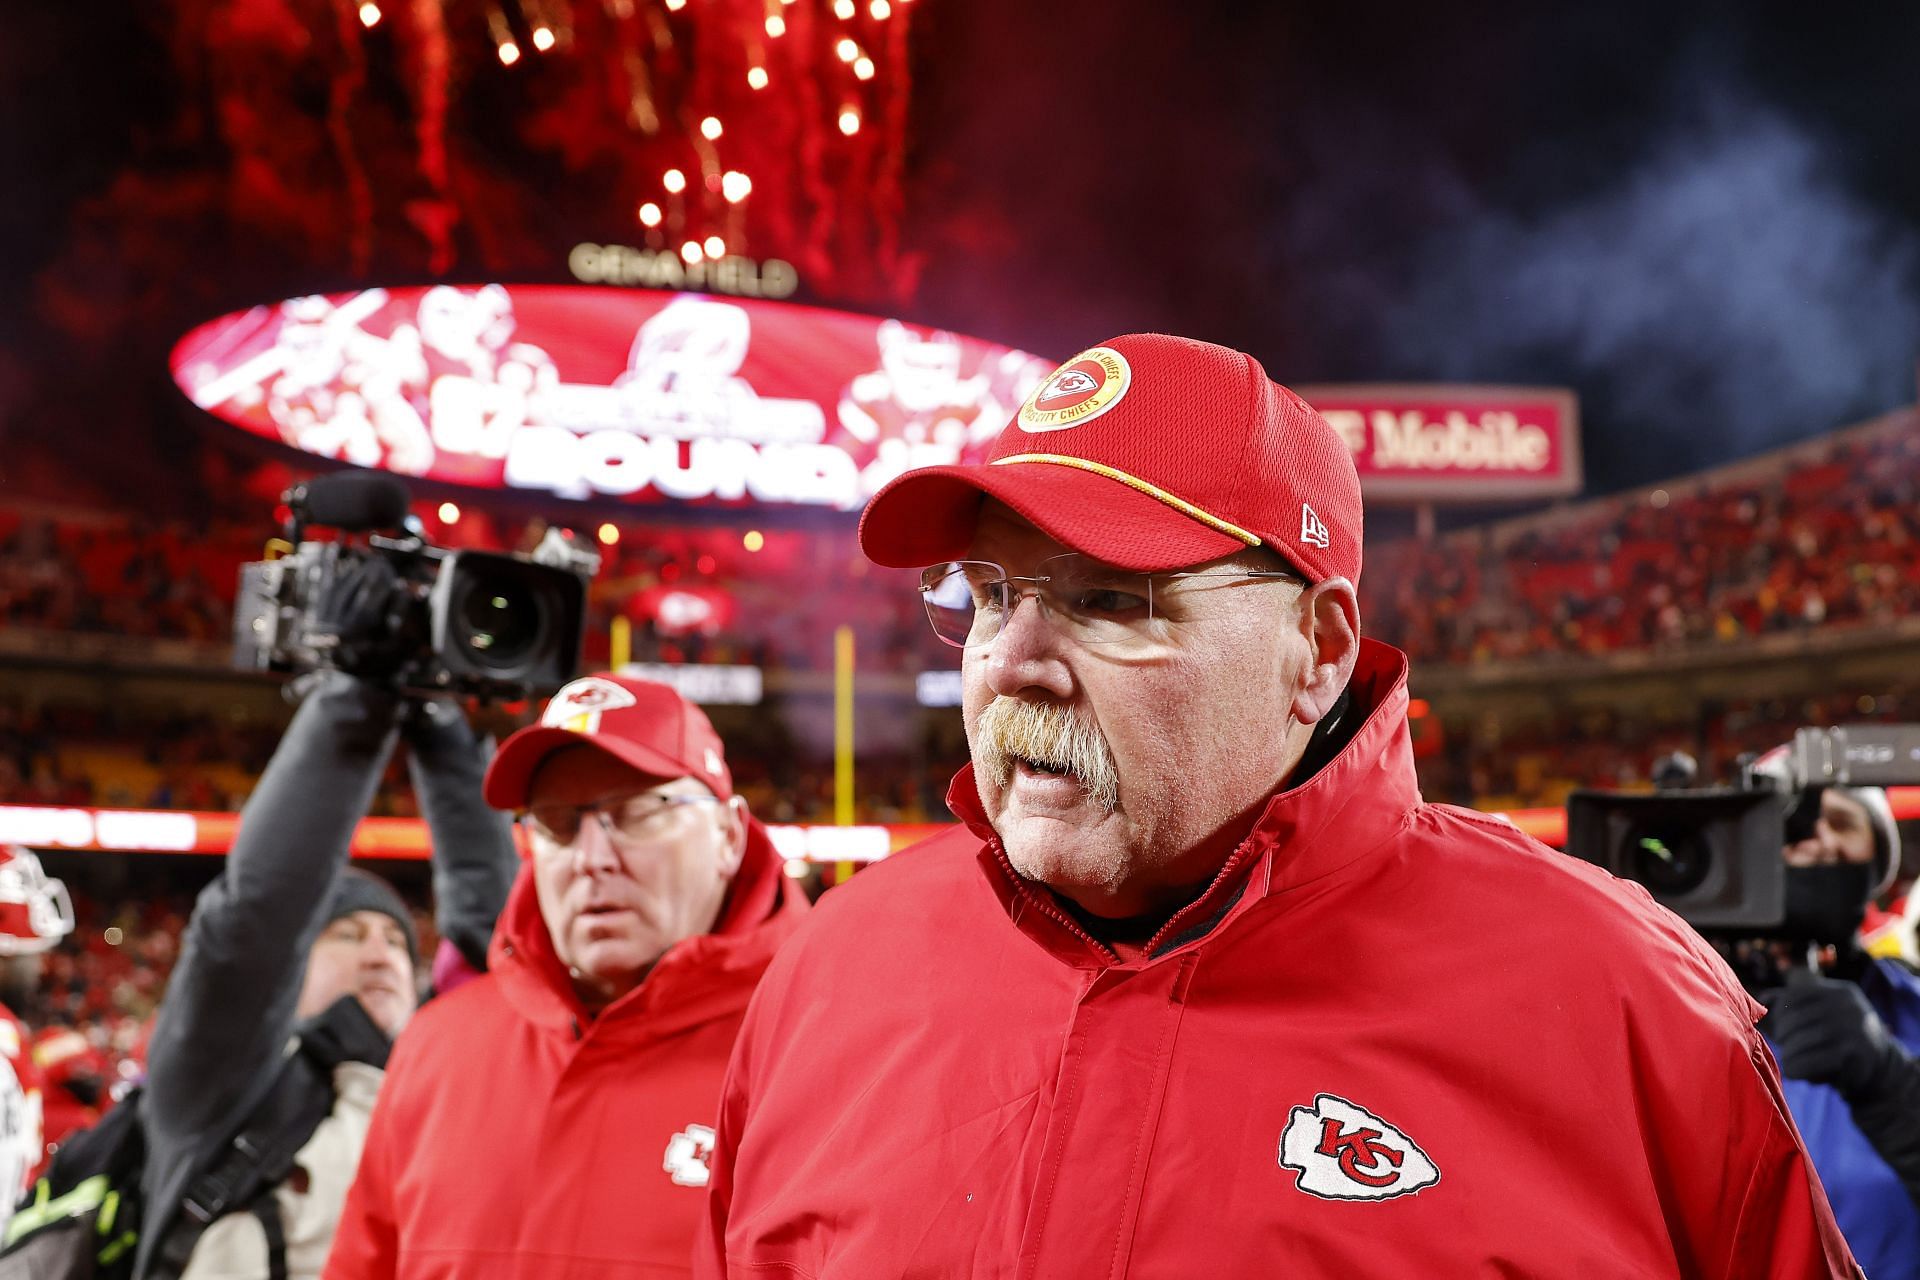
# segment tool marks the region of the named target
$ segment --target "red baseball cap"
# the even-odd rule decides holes
[[[1163,334],[1119,336],[1064,363],[1036,388],[996,440],[987,463],[919,468],[896,478],[877,493],[863,513],[859,534],[864,553],[881,565],[911,568],[966,556],[984,497],[996,498],[1063,545],[1123,569],[1168,571],[1264,545],[1316,582],[1338,576],[1358,585],[1362,558],[1362,501],[1351,449],[1326,420],[1291,391],[1271,381],[1252,356],[1216,345]]]
[[[640,772],[667,781],[690,776],[724,800],[733,794],[722,742],[704,713],[669,685],[608,673],[579,678],[558,691],[544,709],[540,723],[515,732],[503,743],[486,772],[483,791],[487,804],[503,810],[524,807],[535,771],[554,751],[583,742],[600,748]]]

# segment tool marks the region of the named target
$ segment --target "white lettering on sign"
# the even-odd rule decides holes
[[[760,261],[736,254],[687,264],[675,253],[618,245],[601,245],[583,242],[569,251],[568,266],[575,278],[584,282],[716,292],[746,297],[779,299],[792,295],[799,286],[798,274],[792,264],[776,258]]]
[[[814,504],[851,508],[862,498],[861,474],[846,452],[827,445],[805,444],[755,446],[740,440],[696,439],[685,446],[685,461],[681,461],[682,442],[666,437],[647,438],[611,429],[580,436],[560,427],[526,427],[515,433],[505,459],[504,483],[512,487],[550,490],[566,497],[585,497],[592,493],[626,495],[653,485],[665,496],[681,500],[702,498]]]
[[[1546,431],[1537,425],[1521,423],[1513,412],[1492,410],[1480,414],[1477,423],[1458,410],[1447,412],[1441,421],[1432,421],[1416,409],[1397,414],[1386,409],[1372,412],[1373,443],[1372,466],[1381,469],[1513,471],[1538,472],[1549,464],[1551,441]],[[1351,434],[1343,428],[1342,432],[1352,444]]]
[[[1363,411],[1355,409],[1327,409],[1321,414],[1342,438],[1350,450],[1357,455],[1366,449],[1366,417]]]

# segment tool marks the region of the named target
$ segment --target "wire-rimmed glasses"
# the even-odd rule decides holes
[[[1298,574],[1279,570],[1231,569],[1149,573],[1119,569],[1075,552],[1043,559],[1031,575],[1010,575],[1000,564],[984,561],[950,561],[923,569],[920,589],[934,633],[945,643],[959,648],[978,648],[993,642],[1023,597],[1031,594],[1073,640],[1080,644],[1114,646],[1140,642],[1151,638],[1157,594],[1164,602],[1165,587],[1172,581],[1190,579],[1288,580],[1306,585]]]
[[[520,815],[521,823],[534,838],[553,847],[569,847],[578,840],[584,821],[590,816],[599,822],[612,843],[631,846],[642,842],[663,828],[666,816],[683,806],[719,801],[712,793],[669,793],[647,791],[584,805],[547,804],[531,806]]]

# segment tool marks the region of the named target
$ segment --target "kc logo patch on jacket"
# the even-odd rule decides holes
[[[670,1139],[663,1158],[663,1170],[669,1174],[673,1183],[680,1186],[705,1187],[710,1179],[710,1161],[715,1143],[715,1130],[707,1125],[689,1124],[685,1130],[674,1134]]]
[[[1315,1096],[1313,1107],[1293,1106],[1280,1141],[1279,1165],[1295,1171],[1299,1190],[1324,1199],[1377,1200],[1415,1193],[1438,1182],[1441,1173],[1431,1159],[1399,1129],[1344,1098],[1324,1093]]]

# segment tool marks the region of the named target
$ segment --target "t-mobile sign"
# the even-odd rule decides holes
[[[1367,497],[1393,500],[1472,501],[1574,494],[1582,487],[1576,401],[1570,390],[1550,388],[1384,384],[1300,387],[1299,394],[1324,415],[1348,442]]]

